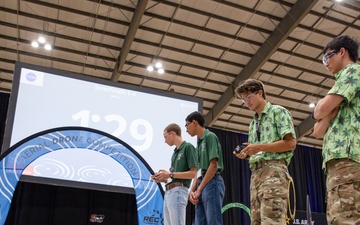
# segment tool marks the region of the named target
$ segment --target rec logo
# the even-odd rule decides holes
[[[144,216],[143,218],[143,222],[146,224],[163,224],[163,220],[162,213],[161,213],[157,210],[153,210],[153,211],[150,216]]]
[[[105,217],[104,215],[95,214],[91,214],[90,218],[90,222],[95,223],[102,223]]]

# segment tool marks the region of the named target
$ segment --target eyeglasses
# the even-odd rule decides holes
[[[185,126],[186,129],[188,129],[188,127],[192,122],[188,123],[186,123]]]
[[[327,65],[330,58],[335,54],[339,52],[339,50],[334,50],[330,51],[323,55],[322,61],[324,65]]]
[[[259,92],[257,91],[255,92],[254,92],[243,98],[241,98],[242,102],[245,103],[247,103],[245,102],[251,100],[253,96],[254,96]]]
[[[170,134],[171,133],[166,133],[166,135],[164,135],[164,138],[167,139],[167,138]]]

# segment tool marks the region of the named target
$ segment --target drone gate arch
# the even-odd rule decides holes
[[[163,191],[160,185],[151,180],[150,177],[153,172],[151,168],[139,154],[127,144],[121,140],[101,131],[89,128],[77,127],[62,127],[41,132],[33,135],[21,141],[9,149],[0,159],[0,224],[4,224],[11,205],[12,198],[18,182],[23,172],[27,166],[40,157],[46,154],[56,151],[68,151],[85,150],[94,151],[98,154],[104,154],[123,166],[127,171],[131,178],[133,183],[137,206],[138,220],[138,225],[153,224],[163,224],[163,218],[162,214],[163,208]]]

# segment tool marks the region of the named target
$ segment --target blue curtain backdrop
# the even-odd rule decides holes
[[[326,209],[325,198],[325,177],[321,167],[322,162],[321,149],[317,149],[304,146],[297,146],[289,168],[290,174],[293,176],[296,193],[291,193],[291,206],[295,202],[293,196],[296,195],[296,210],[306,211],[306,196],[309,195],[310,199],[311,212],[324,213]],[[226,192],[223,206],[233,203],[239,203],[250,208],[249,200],[250,192],[249,193],[250,174],[251,176],[247,160],[240,160],[232,154],[233,149],[238,145],[247,141],[247,135],[218,129],[208,128],[218,136],[222,146],[224,162],[224,170],[222,174],[226,187]],[[238,207],[232,207],[223,212],[224,224],[234,225],[238,224],[245,225],[250,224],[250,219],[246,210]],[[0,93],[0,143],[2,146],[4,128],[5,124],[8,105],[10,95],[5,93]],[[190,225],[194,217],[194,207],[189,202],[187,212],[187,224]],[[32,189],[32,193],[37,190]],[[122,204],[128,204],[126,201]]]

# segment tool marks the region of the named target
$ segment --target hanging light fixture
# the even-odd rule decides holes
[[[165,71],[163,68],[162,63],[160,62],[156,62],[155,65],[152,65],[152,64],[147,67],[147,70],[150,72],[155,71],[159,73],[159,74],[163,74]]]
[[[40,36],[37,40],[32,42],[31,45],[35,48],[42,47],[47,50],[51,50],[52,48],[52,46],[50,44],[46,43],[46,39],[42,36]]]

